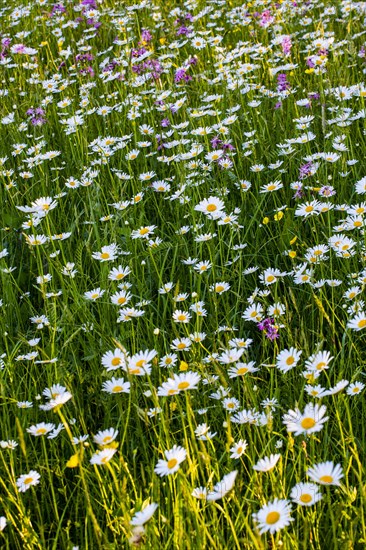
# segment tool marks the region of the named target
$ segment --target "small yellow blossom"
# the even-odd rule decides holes
[[[76,468],[79,464],[79,454],[77,453],[73,455],[72,455],[68,461],[67,460],[66,467],[69,468]]]
[[[186,371],[188,369],[188,365],[185,361],[181,361],[180,363],[179,370],[182,371]]]

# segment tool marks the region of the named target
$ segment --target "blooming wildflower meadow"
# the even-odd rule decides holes
[[[187,0],[183,3],[172,0],[5,0],[0,3],[0,280],[0,547],[9,550],[207,549],[360,549],[366,547],[365,499],[366,269],[366,2],[347,0]]]

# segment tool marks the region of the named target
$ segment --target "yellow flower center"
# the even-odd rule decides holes
[[[112,438],[111,436],[105,436],[103,439],[103,444],[106,444],[110,442]]]
[[[175,458],[168,460],[167,466],[169,469],[173,469],[177,464],[178,462],[176,458]]]
[[[359,391],[359,387],[354,387],[352,390],[353,393],[358,393]]]
[[[106,252],[105,252],[101,254],[101,258],[104,259],[108,259],[110,256],[110,254]]]
[[[243,447],[238,447],[237,450],[237,454],[241,454],[243,451]]]
[[[209,204],[207,207],[207,211],[212,212],[216,210],[217,210],[217,206],[214,204]]]
[[[33,478],[32,477],[28,477],[22,482],[27,485],[31,483],[33,480]]]
[[[329,475],[325,475],[319,478],[321,482],[326,483],[324,484],[329,484],[333,482],[333,477]]]
[[[117,273],[116,279],[119,280],[123,279],[125,276],[123,273],[119,273],[118,275]]]
[[[139,233],[141,234],[139,235],[144,235],[148,233],[149,231],[150,230],[146,227],[141,229],[140,229]]]
[[[269,185],[268,184],[267,189],[268,191],[272,191],[276,189],[276,186],[273,184]]]
[[[232,409],[235,408],[235,404],[231,402],[232,403],[228,403],[227,405],[228,409]]]
[[[177,318],[178,321],[182,321],[186,320],[186,315],[182,314],[180,314]]]
[[[140,368],[135,369],[131,368],[129,370],[130,375],[131,374],[136,374],[134,375],[140,374]]]
[[[47,429],[43,428],[39,428],[36,433],[38,434],[36,435],[45,435],[43,434],[47,433]]]
[[[99,296],[99,294],[97,293],[93,293],[91,296],[92,299],[97,299]]]
[[[114,357],[111,362],[112,366],[119,366],[121,363],[121,359],[118,357]]]
[[[224,290],[224,286],[220,285],[217,285],[215,290],[217,290],[215,291],[219,293],[222,292]]]
[[[312,496],[309,494],[304,494],[300,496],[299,500],[304,503],[310,503],[312,500]]]
[[[309,213],[309,212],[313,211],[314,207],[313,209],[313,206],[309,205],[305,208],[305,212]]]
[[[185,343],[179,343],[177,346],[177,348],[181,350],[181,349],[185,349],[186,345]]]
[[[326,365],[326,363],[325,362],[321,362],[317,364],[316,367],[317,370],[322,370]]]
[[[178,383],[178,388],[179,390],[183,390],[187,389],[190,385],[189,382],[185,381]]]
[[[275,511],[273,511],[269,513],[266,518],[266,523],[270,525],[277,523],[280,518],[280,516],[279,512]]]
[[[309,417],[305,418],[304,418],[301,423],[302,428],[306,429],[306,430],[310,429],[314,427],[316,423],[314,419]]]
[[[138,361],[137,360],[136,365],[138,367],[143,367],[145,365],[146,361],[143,359],[142,359]]]
[[[267,282],[273,282],[275,279],[276,278],[272,275],[269,275],[267,278]]]
[[[126,298],[125,297],[121,297],[119,298],[118,299],[118,304],[124,304],[126,302]]]
[[[288,366],[292,365],[295,361],[295,360],[293,356],[291,356],[286,359],[286,363]]]
[[[366,325],[366,319],[363,319],[359,321],[358,324],[358,328],[364,328]]]
[[[118,386],[114,386],[112,390],[113,393],[118,393],[122,391],[124,389],[122,388],[124,387],[120,386],[116,385]]]
[[[240,375],[246,374],[247,371],[248,373],[248,368],[244,367],[242,367],[237,370],[237,374]]]

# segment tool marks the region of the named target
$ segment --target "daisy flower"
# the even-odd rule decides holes
[[[358,332],[366,327],[366,313],[362,312],[359,312],[354,318],[349,320],[347,324],[347,327]]]
[[[191,314],[187,312],[185,312],[181,310],[175,310],[173,313],[173,321],[177,323],[187,323],[189,322],[191,318]]]
[[[220,499],[227,495],[232,489],[234,485],[237,474],[237,469],[228,474],[223,477],[221,481],[220,481],[214,486],[213,490],[208,492],[206,499],[209,501],[215,501]]]
[[[93,438],[94,442],[101,446],[109,445],[111,442],[115,440],[118,434],[118,430],[115,430],[114,428],[110,428],[102,431],[99,431]]]
[[[248,447],[248,443],[244,440],[241,439],[231,447],[230,450],[231,453],[230,458],[234,458],[237,459],[241,457],[245,452],[246,448]]]
[[[240,403],[238,399],[234,398],[230,398],[228,397],[223,400],[222,404],[225,410],[231,411],[235,411],[236,410],[240,407]]]
[[[115,370],[121,368],[126,371],[127,361],[127,352],[124,352],[118,348],[113,351],[109,351],[105,353],[102,357],[102,364],[106,369],[108,371]]]
[[[273,501],[266,504],[256,513],[252,514],[253,519],[257,524],[260,534],[268,532],[272,534],[289,525],[293,519],[290,515],[291,509],[291,505],[288,500],[275,498]]]
[[[132,294],[129,292],[125,290],[121,290],[110,297],[112,303],[118,306],[123,306],[127,304],[132,298]]]
[[[102,297],[105,292],[105,290],[101,290],[98,286],[98,288],[88,291],[84,293],[84,297],[89,300],[94,301]]]
[[[218,432],[213,433],[209,431],[210,427],[205,423],[201,424],[199,424],[195,430],[195,434],[198,440],[206,441],[212,439],[217,433]]]
[[[149,238],[153,233],[156,228],[156,226],[152,225],[153,226],[149,226],[141,227],[140,229],[132,231],[131,236],[132,239],[142,238],[145,239]]]
[[[302,353],[302,350],[299,351],[292,347],[288,350],[286,349],[281,351],[276,358],[276,366],[281,372],[285,373],[287,372],[296,366],[299,360]]]
[[[351,384],[350,384],[348,388],[346,393],[349,395],[358,395],[356,394],[362,393],[361,392],[365,386],[366,385],[360,382],[356,382]]]
[[[19,492],[23,492],[28,491],[29,487],[37,485],[40,481],[39,481],[41,476],[40,475],[37,471],[32,470],[27,474],[23,474],[17,479],[16,484],[17,487]]]
[[[260,193],[264,193],[276,191],[282,188],[283,186],[283,184],[279,181],[274,181],[276,182],[271,182],[260,187]]]
[[[326,393],[326,395],[334,395],[339,392],[343,390],[349,383],[349,381],[345,380],[340,380],[334,387],[329,389]]]
[[[212,266],[211,262],[207,261],[201,261],[203,262],[199,262],[194,266],[194,270],[201,274],[209,270]]]
[[[324,417],[326,410],[326,406],[310,403],[305,406],[304,413],[301,413],[299,409],[291,410],[283,416],[283,421],[288,432],[294,432],[294,436],[304,434],[308,435],[319,431],[323,428],[323,424],[327,421],[329,417]]]
[[[312,355],[306,360],[305,365],[308,370],[313,371],[321,372],[329,367],[329,364],[333,358],[328,351],[324,351],[322,352],[318,352]]]
[[[218,357],[218,361],[222,364],[230,364],[238,361],[244,352],[246,350],[243,348],[229,348],[231,349],[225,351]]]
[[[297,483],[292,489],[290,495],[291,500],[301,506],[310,506],[321,500],[322,496],[317,485],[313,483]]]
[[[283,276],[287,274],[280,271],[281,270],[269,268],[262,273],[259,278],[261,282],[262,283],[268,286],[277,282],[278,278]]]
[[[34,436],[40,436],[45,435],[50,432],[55,428],[55,424],[42,422],[42,423],[37,424],[30,427],[25,430],[29,433]]]
[[[212,219],[220,218],[225,207],[225,206],[222,200],[216,197],[211,196],[207,199],[202,200],[199,204],[194,207],[195,210],[202,212]]]
[[[115,379],[117,378],[112,377],[112,379],[103,383],[102,387],[102,391],[112,394],[121,393],[130,393],[130,382],[127,382],[122,378]]]
[[[210,291],[214,292],[218,294],[222,294],[224,292],[228,291],[230,288],[230,284],[226,282],[219,282],[215,284],[210,286]]]
[[[253,467],[254,470],[262,472],[266,472],[271,470],[274,468],[281,456],[280,454],[274,454],[276,455],[271,454],[270,457],[263,457],[265,458],[259,460]]]
[[[324,485],[340,485],[340,480],[343,476],[342,470],[340,464],[334,465],[332,461],[327,461],[322,463],[317,464],[307,470],[307,475],[315,482]]]
[[[314,386],[310,385],[306,385],[304,389],[308,395],[309,395],[315,398],[320,398],[324,396],[329,395],[329,393],[326,389],[319,385]]]
[[[176,363],[178,359],[178,357],[176,354],[172,353],[173,354],[168,354],[163,356],[160,360],[159,362],[159,366],[165,368],[169,368],[173,367]]]
[[[173,376],[174,377],[170,378],[158,388],[158,396],[162,396],[173,395],[182,391],[185,391],[189,389],[195,389],[201,378],[197,373],[191,371],[187,371]]]
[[[207,499],[207,495],[208,491],[206,487],[198,487],[194,489],[191,494],[192,496],[198,499],[205,500]]]
[[[44,405],[40,405],[40,409],[46,411],[61,407],[64,404],[72,398],[72,394],[68,391],[66,391],[51,399],[50,398],[49,402]]]
[[[90,463],[96,465],[101,465],[105,464],[110,461],[113,456],[116,452],[117,450],[113,448],[106,448],[93,454],[90,460]]]
[[[117,258],[117,257],[119,253],[119,248],[117,244],[116,243],[112,243],[112,244],[105,246],[103,246],[100,252],[96,252],[92,254],[92,257],[102,262],[108,261],[112,261]]]
[[[124,267],[120,265],[117,268],[113,268],[109,273],[108,277],[110,280],[114,280],[119,281],[123,279],[131,273],[131,269],[128,267]]]
[[[181,463],[186,459],[187,454],[186,450],[182,447],[174,445],[172,449],[165,451],[166,460],[160,459],[157,464],[154,470],[158,475],[162,477],[168,475],[170,475],[178,471]]]
[[[178,338],[173,340],[171,345],[171,349],[177,351],[183,351],[189,348],[192,344],[191,340],[188,338],[182,338],[180,339]]]
[[[235,367],[230,367],[228,370],[229,378],[233,378],[246,375],[248,373],[253,373],[258,371],[259,369],[254,367],[255,363],[254,361],[251,361],[247,363],[238,362]]]
[[[128,358],[128,372],[131,374],[137,375],[150,374],[151,366],[151,362],[158,353],[154,350],[144,350],[146,351],[141,351]]]
[[[130,525],[137,526],[141,526],[143,525],[150,520],[153,515],[157,509],[159,505],[156,503],[151,503],[138,512],[136,512],[130,522]]]

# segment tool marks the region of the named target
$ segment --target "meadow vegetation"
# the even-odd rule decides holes
[[[366,547],[365,480],[366,245],[364,228],[366,217],[365,109],[366,91],[366,2],[346,0],[252,0],[121,1],[115,0],[8,0],[0,4],[0,280],[0,547],[9,550],[79,550],[131,548],[192,550],[209,549],[357,550]]]

